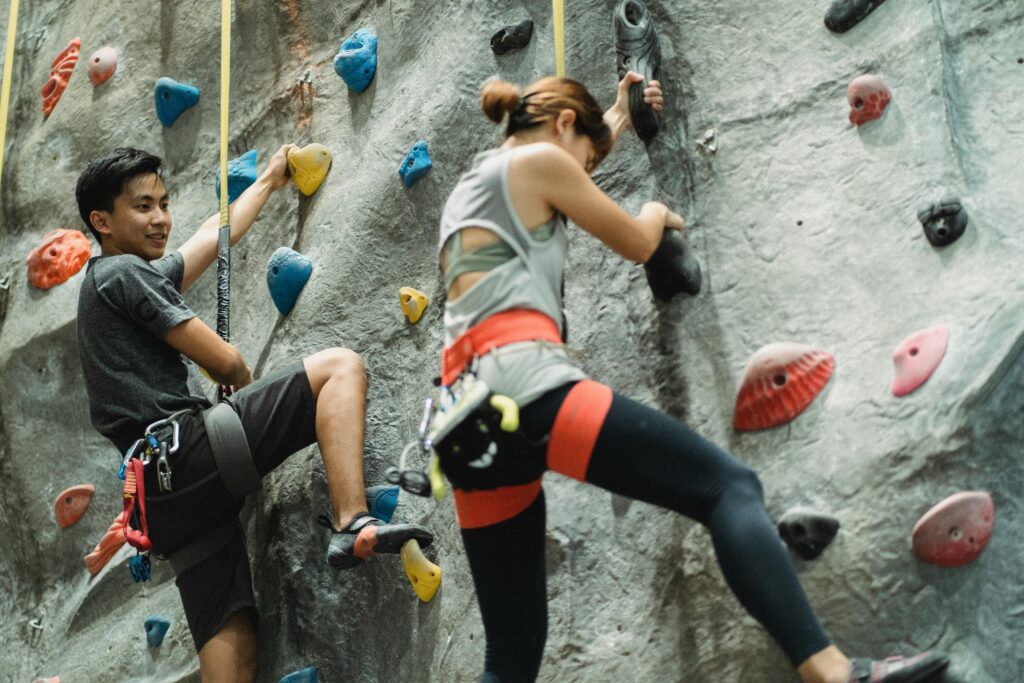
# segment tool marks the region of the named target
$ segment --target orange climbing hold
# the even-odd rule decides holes
[[[90,57],[88,65],[90,81],[94,87],[100,85],[108,80],[112,76],[116,69],[118,60],[118,55],[115,48],[107,46],[99,49]]]
[[[966,491],[952,495],[931,508],[915,525],[912,531],[912,544],[914,553],[920,560],[948,567],[956,567],[972,562],[985,548],[992,534],[994,523],[994,503],[989,493],[982,491]]]
[[[58,496],[55,503],[55,514],[58,525],[62,528],[67,528],[80,520],[87,510],[95,490],[94,486],[90,484],[84,484],[69,488],[61,492]]]
[[[735,402],[733,425],[736,430],[745,431],[765,429],[786,423],[798,416],[816,397],[828,382],[835,367],[834,357],[830,353],[802,344],[788,342],[769,344],[758,350],[749,361]]]
[[[28,267],[28,278],[31,285],[41,289],[47,289],[64,282],[77,273],[90,257],[91,246],[87,237],[80,231],[64,229],[59,229],[51,232],[45,236],[39,246],[32,250],[26,260]]]
[[[894,396],[904,396],[914,391],[926,382],[941,362],[947,349],[949,329],[941,324],[934,327],[914,333],[901,342],[893,352],[893,358],[895,373],[891,389]]]
[[[84,557],[84,562],[91,576],[95,577],[116,553],[127,541],[124,532],[124,521],[125,513],[121,512],[117,516],[93,551]]]
[[[81,38],[74,38],[52,63],[50,76],[40,92],[43,99],[42,109],[45,117],[50,115],[67,86],[68,81],[78,60],[81,44]]]

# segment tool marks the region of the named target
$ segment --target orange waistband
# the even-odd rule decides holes
[[[512,309],[492,315],[468,330],[443,351],[442,360],[442,382],[446,385],[451,384],[475,356],[482,356],[494,348],[521,341],[543,340],[560,344],[562,342],[557,323],[548,316],[536,310],[524,309]]]

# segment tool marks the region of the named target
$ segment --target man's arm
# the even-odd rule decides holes
[[[287,153],[295,145],[287,144],[279,149],[255,183],[243,192],[229,208],[231,228],[230,242],[233,246],[247,233],[271,194],[287,185],[289,176],[287,161]],[[179,249],[184,261],[184,270],[181,291],[186,291],[202,274],[216,258],[220,217],[219,213],[206,219],[200,227]]]
[[[167,343],[201,367],[216,381],[222,385],[239,388],[253,382],[252,373],[238,349],[220,338],[212,329],[198,318],[194,317],[171,328],[164,339]]]

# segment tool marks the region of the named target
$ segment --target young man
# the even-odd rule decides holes
[[[205,681],[252,681],[255,676],[255,606],[244,538],[238,517],[245,493],[259,486],[259,480],[292,453],[316,441],[323,459],[334,519],[327,558],[332,567],[350,568],[376,553],[395,553],[410,538],[428,546],[433,535],[418,525],[387,525],[367,513],[362,470],[366,377],[360,357],[350,349],[330,348],[281,368],[255,381],[241,353],[192,313],[182,296],[216,258],[219,215],[211,216],[178,250],[165,254],[172,221],[159,158],[140,150],[121,148],[91,162],[77,181],[76,196],[81,216],[102,247],[102,255],[89,260],[78,303],[78,337],[93,426],[124,454],[154,422],[170,418],[177,423],[179,448],[167,458],[167,469],[153,457],[144,474],[149,532],[154,552],[170,558]],[[288,179],[287,154],[292,145],[285,145],[275,154],[260,177],[231,206],[231,244],[247,233],[271,193],[286,186]],[[185,356],[195,362],[215,380],[235,390],[226,403],[213,407],[208,399],[188,387]],[[173,428],[155,429],[173,446]]]

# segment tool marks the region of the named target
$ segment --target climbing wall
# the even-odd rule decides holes
[[[1024,304],[1020,101],[1024,101],[1023,8],[1005,0],[890,0],[843,35],[824,28],[825,3],[650,2],[662,47],[666,109],[660,134],[647,147],[628,134],[593,177],[631,212],[655,198],[682,212],[705,274],[702,293],[663,304],[653,300],[641,269],[574,229],[566,294],[571,343],[590,375],[689,424],[757,469],[773,517],[799,504],[828,512],[842,523],[837,538],[818,560],[796,562],[812,602],[838,644],[850,654],[877,656],[937,647],[952,657],[949,679],[979,683],[1024,679],[1018,640],[1024,621],[1021,453],[1024,449]],[[0,682],[61,675],[63,681],[198,681],[196,661],[169,569],[157,562],[150,583],[132,583],[121,552],[93,579],[82,563],[120,508],[116,452],[91,429],[74,332],[80,273],[47,290],[29,286],[25,258],[53,229],[82,230],[72,191],[85,162],[117,145],[137,146],[165,157],[175,223],[172,248],[217,210],[219,34],[217,4],[192,0],[106,4],[68,1],[21,4],[0,212],[0,640]],[[522,84],[554,71],[552,8],[547,0],[457,2],[453,0],[280,1],[235,3],[230,156],[257,149],[260,169],[283,142],[325,144],[335,161],[322,187],[308,198],[291,187],[275,195],[233,257],[232,337],[259,375],[328,345],[355,348],[369,368],[366,482],[378,483],[416,429],[423,395],[437,371],[443,294],[433,249],[441,206],[474,153],[499,143],[501,133],[479,113],[480,83],[493,74]],[[727,591],[704,529],[671,514],[551,475],[547,479],[550,626],[541,680],[791,681],[795,677],[781,653]],[[418,602],[394,557],[339,574],[324,563],[326,532],[313,522],[328,504],[320,455],[308,448],[273,473],[245,510],[249,548],[260,609],[260,682],[315,664],[324,681],[470,681],[481,669],[485,640],[451,505],[402,496],[395,518],[429,525],[438,536],[430,556],[444,567],[444,585],[431,603]],[[833,354],[836,368],[821,394],[793,421],[768,430],[736,431],[732,412],[747,361],[761,346],[793,341]],[[977,560],[957,569],[922,563],[911,553],[911,528],[940,499],[967,489],[991,492],[996,518],[992,540]],[[610,106],[616,86],[612,0],[566,1],[566,70]],[[906,336],[940,324],[950,331],[945,355],[927,383],[903,398],[892,395],[893,351]],[[290,314],[279,315],[265,284],[267,260],[282,245],[310,257],[316,267]],[[340,42],[364,26],[379,36],[377,74],[365,92],[351,92],[332,67]],[[971,219],[962,238],[945,248],[930,246],[916,213],[947,196],[958,197]],[[892,98],[881,118],[858,127],[849,122],[846,86],[867,72],[881,76]],[[201,98],[167,129],[155,117],[154,84],[163,76],[199,88]],[[54,60],[77,37],[81,54],[48,118],[40,94]],[[53,515],[57,493],[79,483],[97,488],[83,519],[61,530]],[[495,57],[488,40],[497,28],[527,17],[536,24],[529,46]],[[426,140],[434,168],[408,189],[396,169],[417,140]],[[188,301],[211,326],[215,319],[215,281],[211,272],[190,291]],[[432,301],[418,324],[407,323],[397,299],[403,285],[424,291]],[[105,45],[117,50],[116,72],[95,87],[86,60]],[[172,620],[161,647],[148,649],[144,621],[155,614]]]

